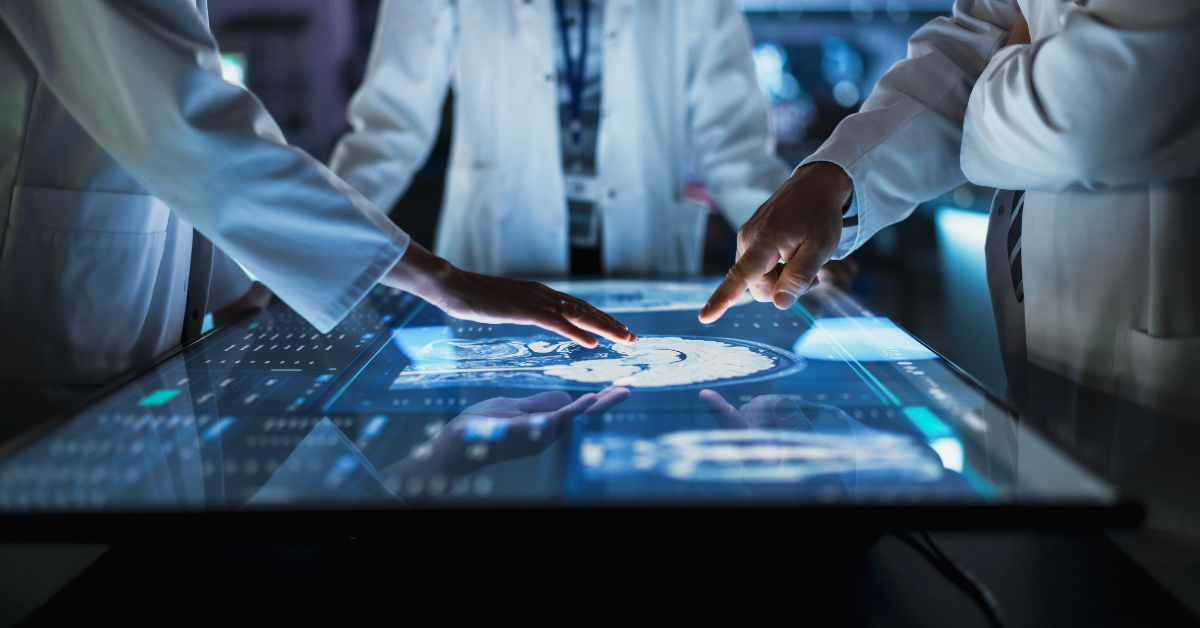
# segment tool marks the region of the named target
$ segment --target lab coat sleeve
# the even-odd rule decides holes
[[[956,0],[951,17],[938,17],[916,31],[909,41],[907,57],[894,65],[880,80],[858,112],[845,118],[826,142],[800,165],[818,161],[832,162],[844,168],[853,182],[857,223],[845,225],[834,258],[845,257],[882,228],[906,218],[920,202],[935,198],[966,181],[959,165],[963,120],[972,87],[996,51],[1004,45],[1020,11],[1015,0]]]
[[[331,162],[332,169],[349,184],[386,212],[391,209],[428,157],[437,137],[442,109],[451,77],[456,37],[455,6],[448,0],[384,0],[379,13],[376,31],[363,83],[350,102],[348,115],[352,130],[342,137],[335,149]]]
[[[774,153],[766,99],[757,84],[749,33],[742,13],[732,0],[719,0],[711,3],[711,11],[699,11],[704,22],[699,28],[691,28],[692,39],[699,52],[687,94],[691,116],[692,150],[698,168],[735,230],[748,219],[789,176],[788,168]]]
[[[326,333],[343,318],[405,252],[409,238],[372,205],[309,155],[287,145],[277,126],[252,94],[221,79],[217,46],[194,5],[180,0],[0,0],[0,18],[11,31],[47,86],[84,129],[150,193],[158,197],[226,253],[233,256],[318,329]]]
[[[1053,192],[1100,189],[1159,180],[1200,176],[1200,45],[1200,20],[1153,29],[1116,28],[1079,8],[1069,10],[1058,33],[1034,44],[1008,47],[994,57],[972,92],[965,120],[961,160],[962,170],[971,181],[986,186]]]

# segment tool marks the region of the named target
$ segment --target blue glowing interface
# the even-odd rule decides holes
[[[252,509],[402,508],[443,506],[677,504],[995,504],[1055,501],[1110,503],[1113,491],[1017,424],[1013,416],[908,333],[830,288],[817,289],[788,311],[744,300],[713,326],[698,323],[695,312],[714,286],[703,282],[573,282],[557,286],[610,309],[642,337],[638,344],[587,349],[534,327],[480,324],[453,319],[409,294],[378,288],[333,332],[322,335],[283,305],[216,333],[140,377],[0,462],[0,512],[91,511],[225,511]],[[1040,472],[1020,473],[1024,464]]]

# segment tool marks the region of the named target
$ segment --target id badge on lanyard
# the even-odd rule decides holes
[[[582,114],[588,45],[589,0],[580,0],[580,53],[578,59],[572,58],[568,33],[569,29],[564,0],[556,0],[562,46],[566,64],[567,81],[571,97],[567,132],[568,150],[582,151]],[[582,173],[577,163],[574,172],[564,171],[564,185],[568,209],[568,226],[569,242],[572,247],[595,249],[599,244],[600,221],[597,209],[598,185],[594,172]]]
[[[600,229],[599,212],[595,211],[599,195],[597,178],[592,176],[564,173],[564,184],[567,200],[569,224],[569,242],[572,247],[585,248],[597,248]]]

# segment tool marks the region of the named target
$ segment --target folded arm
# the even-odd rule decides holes
[[[965,119],[961,167],[971,181],[988,186],[1046,191],[1095,190],[1159,180],[1200,176],[1200,48],[1200,20],[1165,27],[1135,29],[1115,27],[1078,8],[1067,15],[1060,33],[1033,44],[1005,49],[994,57],[973,91]]]

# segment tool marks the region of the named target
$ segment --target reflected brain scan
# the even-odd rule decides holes
[[[860,478],[889,479],[910,482],[927,482],[942,478],[943,466],[911,437],[861,427],[855,432],[826,432],[774,430],[690,430],[664,434],[654,439],[632,439],[626,436],[591,434],[581,444],[581,461],[586,474],[594,478],[642,474],[656,474],[679,480],[707,482],[791,483],[822,476],[850,473]]]
[[[735,339],[676,336],[643,336],[632,346],[602,342],[594,349],[587,349],[562,337],[540,336],[479,339],[438,339],[408,354],[411,363],[391,384],[392,389],[457,387],[464,386],[499,386],[521,388],[594,389],[612,384],[643,389],[670,388],[753,382],[792,374],[804,368],[804,361],[792,353],[764,344]]]

